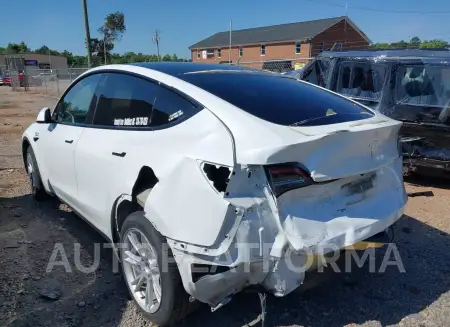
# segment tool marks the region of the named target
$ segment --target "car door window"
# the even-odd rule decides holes
[[[95,74],[86,77],[79,81],[73,86],[68,91],[59,102],[53,114],[53,120],[58,123],[73,124],[85,124],[88,114],[90,108],[95,104],[96,100],[94,96],[97,85],[102,76],[101,74]]]
[[[113,73],[108,73],[99,90],[99,98],[94,118],[94,124],[102,126],[131,127],[148,127],[150,123],[153,107],[159,86],[145,79],[125,74]]]
[[[155,127],[164,127],[164,126],[176,124],[194,115],[200,110],[199,106],[195,104],[179,94],[165,87],[160,86],[153,110],[150,126]]]
[[[305,67],[305,71],[302,79],[310,83],[324,87],[325,87],[327,82],[330,66],[329,60],[323,59],[318,59],[309,65]]]
[[[366,62],[343,62],[341,65],[338,79],[337,92],[357,100],[363,100],[377,103],[380,101],[384,82],[387,73],[387,69],[385,65],[381,64]]]

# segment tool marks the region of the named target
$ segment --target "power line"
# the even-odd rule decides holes
[[[417,11],[407,10],[403,11],[395,10],[390,10],[371,8],[357,6],[349,5],[345,5],[334,3],[324,1],[312,0],[304,0],[306,1],[314,3],[343,8],[359,10],[377,12],[385,13],[400,14],[412,14],[433,15],[450,14],[450,11]]]

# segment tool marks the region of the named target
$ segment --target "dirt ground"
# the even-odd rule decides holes
[[[47,96],[12,92],[6,87],[0,87],[0,326],[65,326],[151,326],[142,317],[128,298],[120,274],[113,273],[112,250],[102,249],[99,268],[93,272],[82,272],[75,269],[68,273],[59,265],[50,272],[45,271],[55,245],[61,243],[72,267],[77,259],[88,267],[95,259],[95,243],[104,243],[102,237],[57,200],[38,204],[29,197],[26,177],[22,165],[20,150],[20,137],[23,131],[35,118],[39,109],[45,106],[53,107],[56,100]],[[395,242],[407,273],[400,273],[397,266],[389,266],[384,273],[370,273],[366,266],[344,274],[336,274],[320,287],[300,293],[296,292],[282,299],[268,297],[266,326],[450,326],[450,182],[419,178],[406,183],[408,192],[433,191],[433,196],[410,197],[405,216],[395,226]],[[178,325],[180,326],[209,326],[226,327],[258,326],[260,310],[258,296],[253,293],[235,295],[231,303],[212,314],[206,305]],[[377,251],[377,265],[383,259],[386,249]],[[77,255],[74,243],[81,243],[81,254]]]

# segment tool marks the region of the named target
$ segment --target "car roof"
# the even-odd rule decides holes
[[[226,71],[231,72],[233,71],[238,72],[242,71],[242,72],[246,71],[263,72],[260,70],[252,69],[245,67],[238,66],[226,64],[208,64],[204,63],[182,62],[142,62],[138,63],[131,63],[126,65],[137,66],[150,69],[164,73],[173,76],[177,76],[182,75],[188,73],[203,72],[214,71]]]
[[[446,60],[450,60],[450,51],[446,49],[400,49],[398,50],[367,50],[345,51],[325,51],[319,54],[318,58],[355,58],[376,59],[378,58],[387,60],[416,59],[432,60],[437,59]]]

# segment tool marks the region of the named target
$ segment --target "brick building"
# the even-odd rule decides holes
[[[191,51],[192,62],[217,63],[239,62],[257,68],[271,69],[271,65],[280,67],[280,62],[288,70],[301,67],[311,58],[325,50],[349,50],[366,49],[371,41],[347,16],[340,17],[262,27],[239,30],[233,30],[231,34],[231,55],[229,51],[230,41],[230,31],[219,32],[189,47]]]

